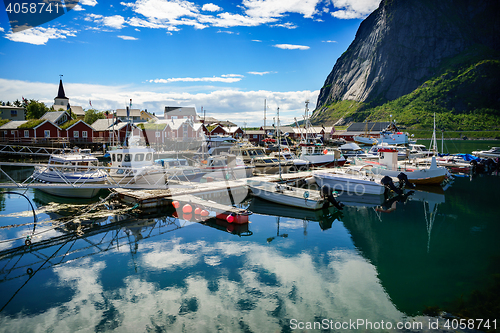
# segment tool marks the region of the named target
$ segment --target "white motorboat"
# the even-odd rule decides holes
[[[404,146],[391,145],[384,143],[383,143],[372,146],[367,153],[370,156],[365,158],[371,158],[378,159],[378,153],[379,149],[385,149],[389,148],[390,149],[394,149],[398,151],[398,160],[401,161],[409,158],[410,156],[410,152],[408,148]],[[355,156],[358,157],[364,158],[361,156]]]
[[[201,165],[198,167],[204,172],[206,172],[205,177],[211,177],[217,179],[229,180],[230,179],[239,179],[251,177],[253,175],[253,171],[255,167],[245,164],[240,157],[233,154],[222,153],[221,155],[214,156],[210,156],[207,160],[203,160]]]
[[[262,181],[260,180],[248,179],[247,184],[254,195],[262,199],[276,203],[311,210],[315,210],[330,206],[329,200],[321,195],[320,191],[300,188],[288,186],[284,184],[280,184],[273,182]]]
[[[497,159],[495,158],[500,158],[500,147],[492,147],[492,148],[488,150],[478,151],[473,151],[472,154],[478,157],[483,158],[492,158]]]
[[[432,157],[430,166],[421,168],[414,166],[400,166],[398,163],[397,150],[383,148],[385,149],[379,149],[379,161],[366,160],[356,159],[356,164],[372,166],[371,171],[375,174],[383,176],[396,177],[403,172],[411,183],[416,184],[430,184],[428,185],[441,184],[446,179],[448,172],[446,168],[437,166],[436,158]]]
[[[313,172],[313,176],[320,187],[326,185],[340,194],[347,193],[355,194],[359,196],[366,194],[382,195],[385,191],[385,186],[381,184],[381,177],[362,169],[366,166],[352,166],[341,171],[340,170],[330,173],[319,171]]]
[[[286,172],[290,169],[293,164],[293,162],[287,160],[281,159],[281,161],[275,156],[268,156],[265,152],[265,148],[258,146],[254,146],[250,144],[244,144],[246,145],[236,146],[231,149],[231,153],[233,153],[239,156],[243,160],[245,164],[251,166],[255,168],[254,172],[261,174],[275,174],[279,173],[280,163],[281,163],[282,172]]]
[[[335,148],[326,147],[322,145],[305,144],[300,146],[300,152],[298,157],[309,162],[311,167],[330,167],[343,166],[346,162],[346,160],[339,149]]]
[[[368,158],[372,156],[368,154],[363,150],[357,144],[353,142],[349,142],[339,147],[340,150],[342,154],[345,158],[353,158],[357,157],[362,158]]]
[[[434,156],[436,154],[432,151],[428,150],[426,146],[425,145],[417,144],[409,144],[410,154],[410,159],[415,158],[421,158]]]
[[[308,161],[303,159],[299,159],[296,155],[287,148],[288,149],[282,149],[281,153],[276,152],[272,152],[269,157],[275,158],[279,158],[281,157],[282,162],[285,162],[284,165],[288,165],[291,161],[291,167],[290,165],[289,171],[305,171],[309,169],[311,163]]]
[[[186,158],[166,158],[162,159],[158,159],[153,162],[164,167],[166,175],[169,180],[189,181],[194,182],[198,182],[207,172],[202,170],[198,167],[190,166]]]
[[[72,185],[72,187],[41,187],[40,190],[50,194],[63,197],[80,198],[91,198],[97,195],[100,189],[97,185],[92,189],[84,185],[92,185],[105,184],[108,175],[103,171],[99,169],[97,158],[91,155],[89,150],[73,149],[70,153],[64,154],[51,154],[47,166],[36,166],[32,176],[35,180],[42,183],[51,184]]]

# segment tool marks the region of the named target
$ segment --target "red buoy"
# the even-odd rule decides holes
[[[199,215],[201,214],[202,210],[202,209],[198,207],[194,210],[194,214]]]
[[[187,214],[192,213],[192,209],[191,205],[187,204],[185,204],[182,209],[183,213]]]
[[[209,212],[206,210],[202,210],[200,214],[201,214],[201,216],[205,217],[209,216]]]
[[[179,208],[180,207],[180,203],[177,201],[172,201],[172,204],[175,209]]]
[[[326,150],[325,148],[323,151],[323,155],[324,153],[326,155],[328,152],[327,148]]]
[[[228,215],[226,219],[228,223],[233,223],[235,219],[236,218],[232,215]]]

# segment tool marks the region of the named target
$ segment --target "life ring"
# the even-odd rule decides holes
[[[32,243],[30,239],[26,239],[25,241],[25,245],[28,246],[30,246]]]

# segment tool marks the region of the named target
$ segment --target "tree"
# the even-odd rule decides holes
[[[88,109],[85,113],[84,122],[90,125],[99,119],[105,119],[105,116],[103,112],[99,112],[98,110],[94,109]]]
[[[22,105],[22,104],[17,98],[16,101],[12,104],[17,107],[21,107]]]
[[[29,119],[40,119],[45,113],[49,111],[49,109],[43,102],[39,102],[36,100],[31,99],[28,104],[26,108],[26,118]]]

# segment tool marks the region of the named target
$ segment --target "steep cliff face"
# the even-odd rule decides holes
[[[444,60],[454,57],[466,50],[481,45],[496,51],[500,50],[500,1],[480,0],[383,0],[378,9],[362,22],[352,43],[347,50],[337,61],[332,71],[328,76],[320,92],[314,116],[318,116],[329,104],[345,100],[352,100],[360,102],[371,102],[374,106],[397,98],[411,92],[428,79],[439,74],[440,68]]]

